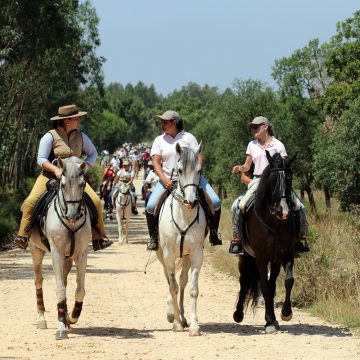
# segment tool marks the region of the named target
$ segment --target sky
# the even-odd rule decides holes
[[[103,69],[106,84],[117,82],[122,84],[142,82],[149,86],[153,84],[157,92],[165,96],[192,81],[202,85],[217,86],[221,92],[232,86],[234,79],[249,80],[260,80],[276,89],[276,84],[270,75],[276,59],[290,56],[296,50],[305,47],[311,40],[318,38],[321,43],[327,42],[336,32],[336,24],[352,16],[355,10],[360,10],[360,2],[356,0],[120,0],[90,0],[100,19],[99,30],[101,44],[96,53],[106,59]]]

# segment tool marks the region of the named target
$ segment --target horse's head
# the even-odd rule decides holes
[[[62,175],[60,181],[59,196],[62,202],[62,207],[64,218],[72,224],[74,224],[83,214],[85,206],[83,195],[86,183],[85,176],[86,164],[87,163],[76,157],[70,157],[70,158],[61,160],[59,157],[58,162],[58,166],[63,169]]]
[[[198,189],[200,180],[201,169],[201,165],[198,160],[198,156],[201,152],[202,144],[200,143],[195,150],[187,147],[181,147],[177,142],[176,147],[176,151],[179,156],[179,159],[177,164],[178,182],[178,186],[181,192],[183,200],[183,205],[190,208],[194,208],[198,204],[197,193]]]
[[[118,187],[120,192],[120,193],[125,194],[129,193],[130,186],[126,183],[120,180],[119,183]]]
[[[264,196],[272,214],[275,214],[278,219],[283,220],[287,220],[291,207],[292,174],[291,165],[296,158],[296,154],[291,160],[284,159],[280,154],[276,153],[272,158],[267,150],[266,155],[270,165],[264,170],[259,186],[258,191],[264,191],[263,197]]]

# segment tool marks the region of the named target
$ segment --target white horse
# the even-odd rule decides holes
[[[87,263],[88,246],[91,238],[91,225],[89,213],[84,201],[84,191],[86,184],[84,173],[86,163],[75,157],[62,160],[58,158],[58,166],[64,169],[58,185],[57,194],[51,202],[46,215],[41,224],[41,231],[47,239],[50,247],[53,269],[55,274],[57,290],[58,326],[56,333],[56,340],[68,338],[67,334],[70,330],[70,324],[76,324],[80,315],[85,294],[84,282]],[[37,327],[46,330],[47,324],[44,315],[45,309],[43,299],[42,285],[43,281],[42,270],[42,263],[47,247],[43,244],[37,225],[32,229],[29,243],[33,261],[34,277],[36,291],[38,316]],[[71,269],[74,260],[77,271],[76,279],[77,285],[75,293],[75,304],[70,316],[67,310],[66,295],[67,277]]]
[[[198,156],[201,151],[201,143],[194,152],[191,148],[182,148],[177,143],[176,150],[180,157],[178,163],[178,181],[177,186],[166,200],[160,211],[159,226],[159,248],[157,252],[157,257],[163,266],[166,279],[169,285],[167,316],[168,321],[173,323],[173,331],[183,331],[185,327],[189,326],[189,336],[200,335],[197,313],[198,283],[199,275],[203,260],[203,251],[206,228],[205,214],[198,200],[198,192],[201,166],[198,160]],[[184,290],[188,280],[189,269],[191,269],[191,281],[190,296],[192,300],[192,306],[190,324],[186,320],[184,313]],[[178,303],[177,297],[179,289],[175,274],[180,265],[181,272],[179,280],[180,286],[180,298]]]
[[[128,243],[128,229],[131,216],[131,204],[132,198],[131,200],[130,186],[123,181],[119,181],[118,188],[118,195],[116,196],[115,203],[116,216],[118,224],[119,244],[123,244],[124,242]]]

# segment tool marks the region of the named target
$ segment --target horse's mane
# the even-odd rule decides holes
[[[179,162],[181,162],[184,169],[190,168],[194,168],[197,162],[197,158],[195,155],[195,153],[191,148],[187,147],[182,147],[180,155]]]
[[[283,167],[285,159],[278,153],[275,153],[272,158],[273,162],[273,165],[268,165],[264,170],[260,180],[259,185],[256,192],[256,198],[258,202],[260,202],[265,198],[267,185],[269,179],[272,174],[270,169],[275,169]]]

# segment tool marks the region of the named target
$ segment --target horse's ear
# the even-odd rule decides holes
[[[271,167],[272,165],[273,167],[274,163],[273,160],[269,152],[270,151],[265,150],[266,156]]]
[[[86,162],[82,162],[80,165],[80,169],[84,171],[86,168],[87,170],[87,163]]]
[[[202,152],[202,140],[199,145],[195,148],[195,152],[197,156],[198,155]]]
[[[298,153],[297,151],[294,156],[290,159],[289,158],[288,164],[289,166],[296,160]]]
[[[179,143],[176,143],[176,152],[180,155],[182,151],[181,147]]]
[[[64,168],[64,164],[61,158],[59,156],[57,159],[57,166],[63,169]]]

